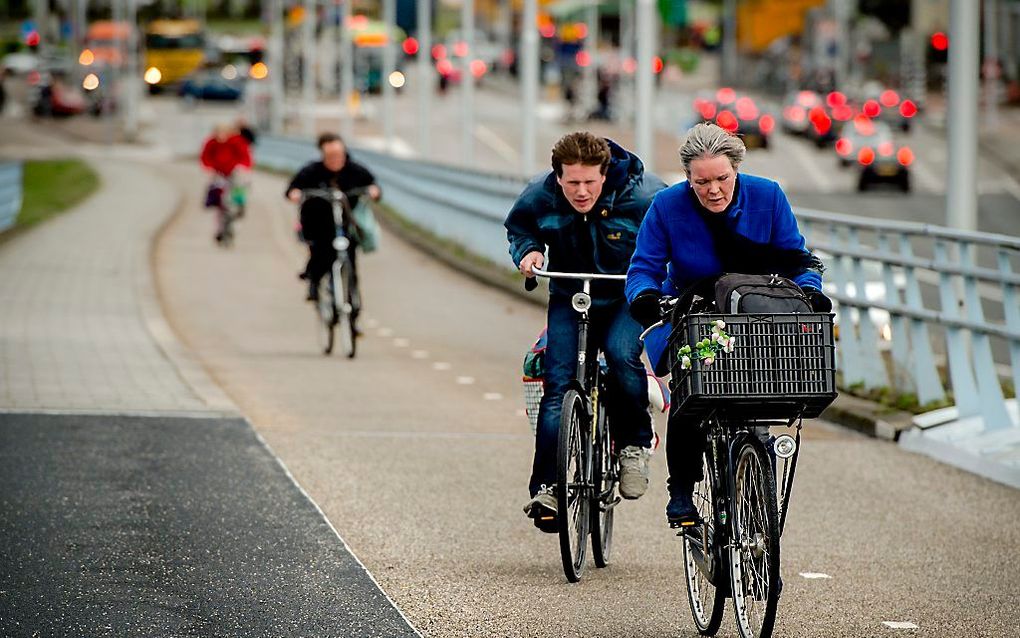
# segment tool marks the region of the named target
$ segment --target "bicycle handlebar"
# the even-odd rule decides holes
[[[639,336],[639,341],[643,343],[648,334],[649,334],[656,329],[666,324],[669,313],[679,300],[677,297],[663,297],[660,301],[660,310],[662,317],[659,321],[646,328]]]
[[[573,279],[582,281],[603,280],[626,280],[627,275],[623,274],[585,273],[573,273],[565,272],[547,271],[537,267],[532,267],[532,271],[537,277]]]

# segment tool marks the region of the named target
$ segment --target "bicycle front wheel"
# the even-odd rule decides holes
[[[721,623],[726,595],[725,588],[718,587],[719,579],[725,578],[724,568],[720,563],[721,552],[718,547],[714,495],[711,479],[713,475],[710,457],[711,451],[707,449],[703,457],[703,479],[695,484],[693,499],[703,525],[682,531],[684,566],[688,600],[696,626],[700,634],[708,636],[716,635]]]
[[[564,396],[557,453],[557,519],[562,562],[568,582],[578,582],[585,566],[587,541],[589,532],[589,495],[591,482],[590,457],[591,445],[587,415],[580,394],[571,388]]]
[[[338,302],[338,326],[343,354],[348,358],[354,358],[356,354],[356,332],[353,319],[353,292],[351,266],[350,261],[345,261],[339,267],[339,276],[334,278],[337,283],[336,298]]]
[[[334,346],[334,329],[337,323],[337,311],[333,294],[332,277],[323,277],[319,284],[318,300],[316,304],[316,314],[318,330],[319,345],[324,355],[330,355]]]
[[[592,453],[593,483],[594,487],[591,503],[591,534],[593,559],[596,567],[605,568],[609,561],[612,545],[615,506],[619,499],[616,494],[619,472],[617,459],[613,452],[608,420],[604,406],[598,410],[597,426]]]
[[[739,444],[734,475],[734,495],[730,560],[731,586],[738,632],[742,638],[769,638],[773,631],[780,590],[780,542],[775,483],[769,454],[757,436],[749,435]]]

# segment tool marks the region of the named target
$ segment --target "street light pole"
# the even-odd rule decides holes
[[[638,0],[636,16],[637,61],[636,78],[635,151],[642,160],[647,170],[653,171],[655,158],[653,136],[654,117],[653,110],[654,73],[653,64],[653,53],[657,39],[655,8],[652,0]]]
[[[985,125],[990,130],[994,130],[998,127],[997,88],[999,68],[997,62],[999,57],[998,44],[998,4],[997,0],[983,0],[984,14],[984,52],[985,62],[983,66],[985,77],[985,98],[986,112]]]
[[[315,73],[316,49],[314,38],[317,4],[316,0],[304,0],[304,18],[302,22],[302,110],[302,131],[306,137],[313,137],[315,130]]]
[[[274,134],[279,135],[283,133],[283,127],[285,103],[284,82],[284,42],[282,16],[282,0],[269,0],[269,19],[270,29],[269,54],[270,124],[270,131]]]
[[[597,103],[598,85],[598,67],[599,23],[598,3],[593,3],[587,8],[586,17],[587,35],[585,39],[585,49],[589,55],[588,64],[583,70],[584,74],[583,78],[585,90],[582,100],[585,110],[585,116],[595,111]]]
[[[462,121],[461,125],[462,131],[463,162],[470,167],[474,161],[474,130],[475,126],[474,117],[474,76],[472,72],[472,61],[475,55],[474,36],[474,0],[462,0],[461,25],[462,39],[466,49],[462,62]]]
[[[418,38],[419,44],[417,63],[418,89],[419,152],[420,157],[427,158],[431,157],[431,139],[430,135],[431,117],[430,112],[433,87],[433,78],[431,62],[432,34],[431,0],[418,0],[417,5]]]
[[[736,82],[737,52],[736,19],[737,9],[737,0],[724,0],[723,15],[723,41],[722,64],[722,83],[727,84],[732,84]]]
[[[126,80],[124,84],[126,98],[125,121],[125,136],[127,140],[132,141],[136,138],[138,131],[139,73],[138,56],[139,50],[138,41],[137,0],[125,0],[126,6],[126,21],[129,29],[127,43],[127,54],[124,59],[126,63]]]
[[[947,115],[948,137],[947,220],[950,227],[967,230],[975,230],[977,225],[977,199],[976,176],[978,133],[978,109],[979,17],[979,4],[971,0],[951,0],[948,72],[948,84],[949,90]]]
[[[520,60],[519,69],[522,87],[522,162],[521,169],[523,174],[530,177],[534,172],[534,162],[536,151],[536,117],[539,76],[538,61],[538,35],[536,27],[537,11],[537,0],[524,0],[520,40]]]
[[[391,75],[396,69],[395,47],[393,40],[396,29],[396,0],[383,0],[383,20],[387,33],[383,53],[382,93],[383,97],[383,127],[386,152],[393,153],[394,131],[394,107],[395,89],[391,81]]]
[[[354,48],[352,26],[352,0],[342,0],[343,4],[342,20],[341,75],[342,128],[343,136],[349,140],[353,133],[353,105],[354,85],[353,62]]]

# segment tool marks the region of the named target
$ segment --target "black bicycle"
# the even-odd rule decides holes
[[[678,416],[698,421],[705,438],[701,478],[695,485],[694,500],[701,522],[683,526],[678,533],[683,542],[683,558],[689,604],[699,633],[711,636],[719,630],[725,598],[732,598],[738,632],[744,638],[767,638],[772,635],[782,584],[780,573],[780,539],[784,528],[800,448],[802,420],[818,416],[836,397],[832,314],[820,313],[753,315],[681,314],[673,310],[675,299],[663,300],[663,316],[675,315],[667,352],[671,368],[671,419]],[[734,340],[729,351],[717,355],[709,364],[690,353],[723,328]],[[795,427],[795,434],[770,435],[769,427]]]
[[[348,358],[355,358],[358,333],[356,322],[361,306],[361,297],[352,253],[355,249],[352,239],[355,227],[352,217],[349,196],[362,196],[368,189],[352,189],[347,193],[335,188],[302,189],[303,202],[309,199],[321,199],[329,202],[332,208],[337,235],[331,242],[337,254],[328,274],[320,279],[316,309],[319,343],[325,355],[331,354],[335,344],[335,334],[339,333],[342,353]]]
[[[605,360],[598,348],[591,348],[588,343],[589,312],[592,302],[590,290],[592,280],[626,280],[626,275],[588,274],[553,272],[532,268],[537,277],[572,279],[582,281],[582,291],[575,294],[570,302],[578,315],[577,372],[563,398],[557,457],[557,519],[561,556],[564,572],[569,582],[578,582],[585,566],[587,542],[590,535],[594,564],[601,569],[609,563],[612,544],[615,506],[621,501],[617,491],[620,476],[618,453],[612,440],[609,419],[604,406],[608,391]]]
[[[238,195],[241,188],[236,182],[233,175],[227,176],[217,173],[213,178],[210,188],[210,201],[214,203],[217,217],[217,227],[215,237],[216,243],[222,247],[228,248],[232,246],[234,238],[234,232],[233,228],[234,222],[244,214],[244,201]]]

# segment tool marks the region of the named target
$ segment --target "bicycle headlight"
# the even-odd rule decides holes
[[[573,309],[578,312],[586,312],[591,306],[591,298],[589,294],[583,292],[579,292],[574,294],[571,301]]]
[[[347,250],[350,245],[350,240],[346,237],[340,236],[335,238],[332,243],[334,249],[338,251],[342,251]]]
[[[782,434],[775,439],[774,444],[775,455],[783,459],[787,459],[793,456],[796,450],[797,446],[795,439],[791,436],[787,434]]]

